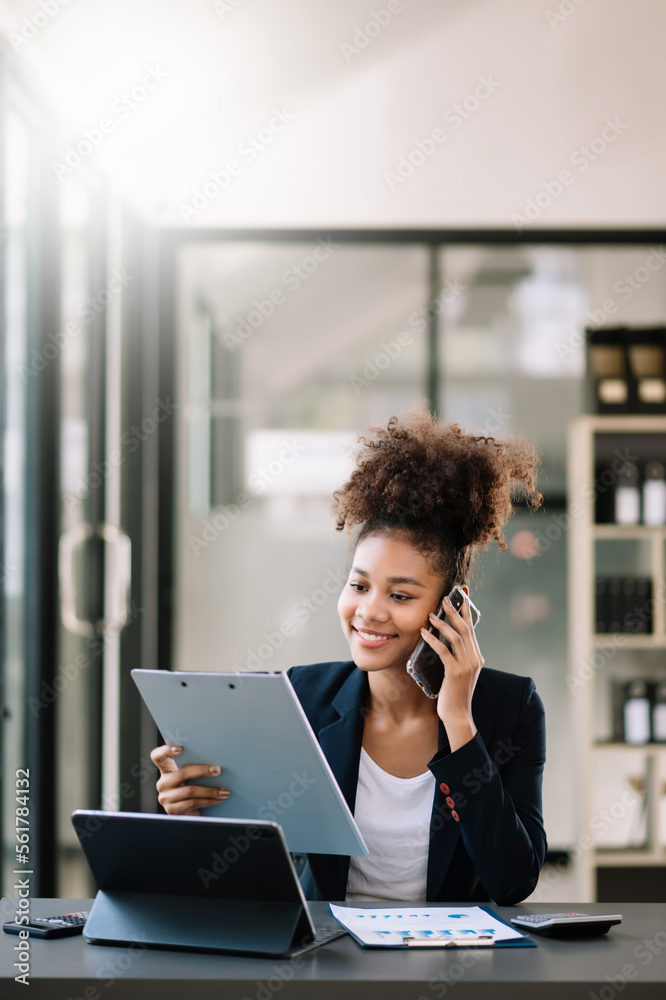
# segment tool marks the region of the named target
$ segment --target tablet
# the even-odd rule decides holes
[[[340,936],[345,930],[331,920],[314,925],[279,824],[257,821],[250,823],[219,818],[76,810],[71,818],[99,890],[83,928],[84,938],[92,944],[153,947],[294,957]]]
[[[290,682],[285,673],[229,673],[132,670],[132,676],[165,742],[184,747],[177,759],[178,766],[189,764],[218,764],[223,768],[221,775],[197,779],[194,783],[228,788],[232,792],[226,801],[206,808],[202,815],[277,822],[282,828],[290,851],[295,852],[365,856],[368,852],[357,825]]]

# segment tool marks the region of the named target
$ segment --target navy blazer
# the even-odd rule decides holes
[[[514,905],[534,891],[547,848],[541,805],[542,772],[545,759],[545,722],[543,705],[531,679],[484,667],[479,676],[471,704],[477,731],[476,737],[452,753],[444,727],[440,720],[438,751],[428,765],[436,780],[430,831],[427,876],[427,901],[476,902],[491,899],[500,905]],[[288,675],[352,813],[354,809],[366,706],[369,691],[368,676],[351,661],[326,663],[290,668]],[[310,877],[303,878],[307,898],[344,901],[350,862],[347,856],[309,854]]]

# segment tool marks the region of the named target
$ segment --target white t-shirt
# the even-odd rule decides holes
[[[435,787],[435,776],[429,771],[412,778],[401,778],[383,771],[362,747],[361,752],[354,816],[370,853],[365,857],[351,857],[346,900],[398,900],[408,902],[425,902],[430,825]]]

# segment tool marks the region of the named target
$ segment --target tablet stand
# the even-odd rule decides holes
[[[129,945],[187,950],[252,954],[278,957],[312,939],[311,929],[302,904],[294,902],[275,902],[195,897],[169,894],[122,891],[99,891],[95,901],[95,908],[84,929],[84,935],[90,943]]]

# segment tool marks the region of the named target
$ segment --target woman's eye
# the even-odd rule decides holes
[[[365,589],[363,585],[358,583],[350,582],[349,585],[353,590],[358,591]]]
[[[396,601],[401,602],[407,601],[413,599],[410,595],[396,594],[391,595]]]

